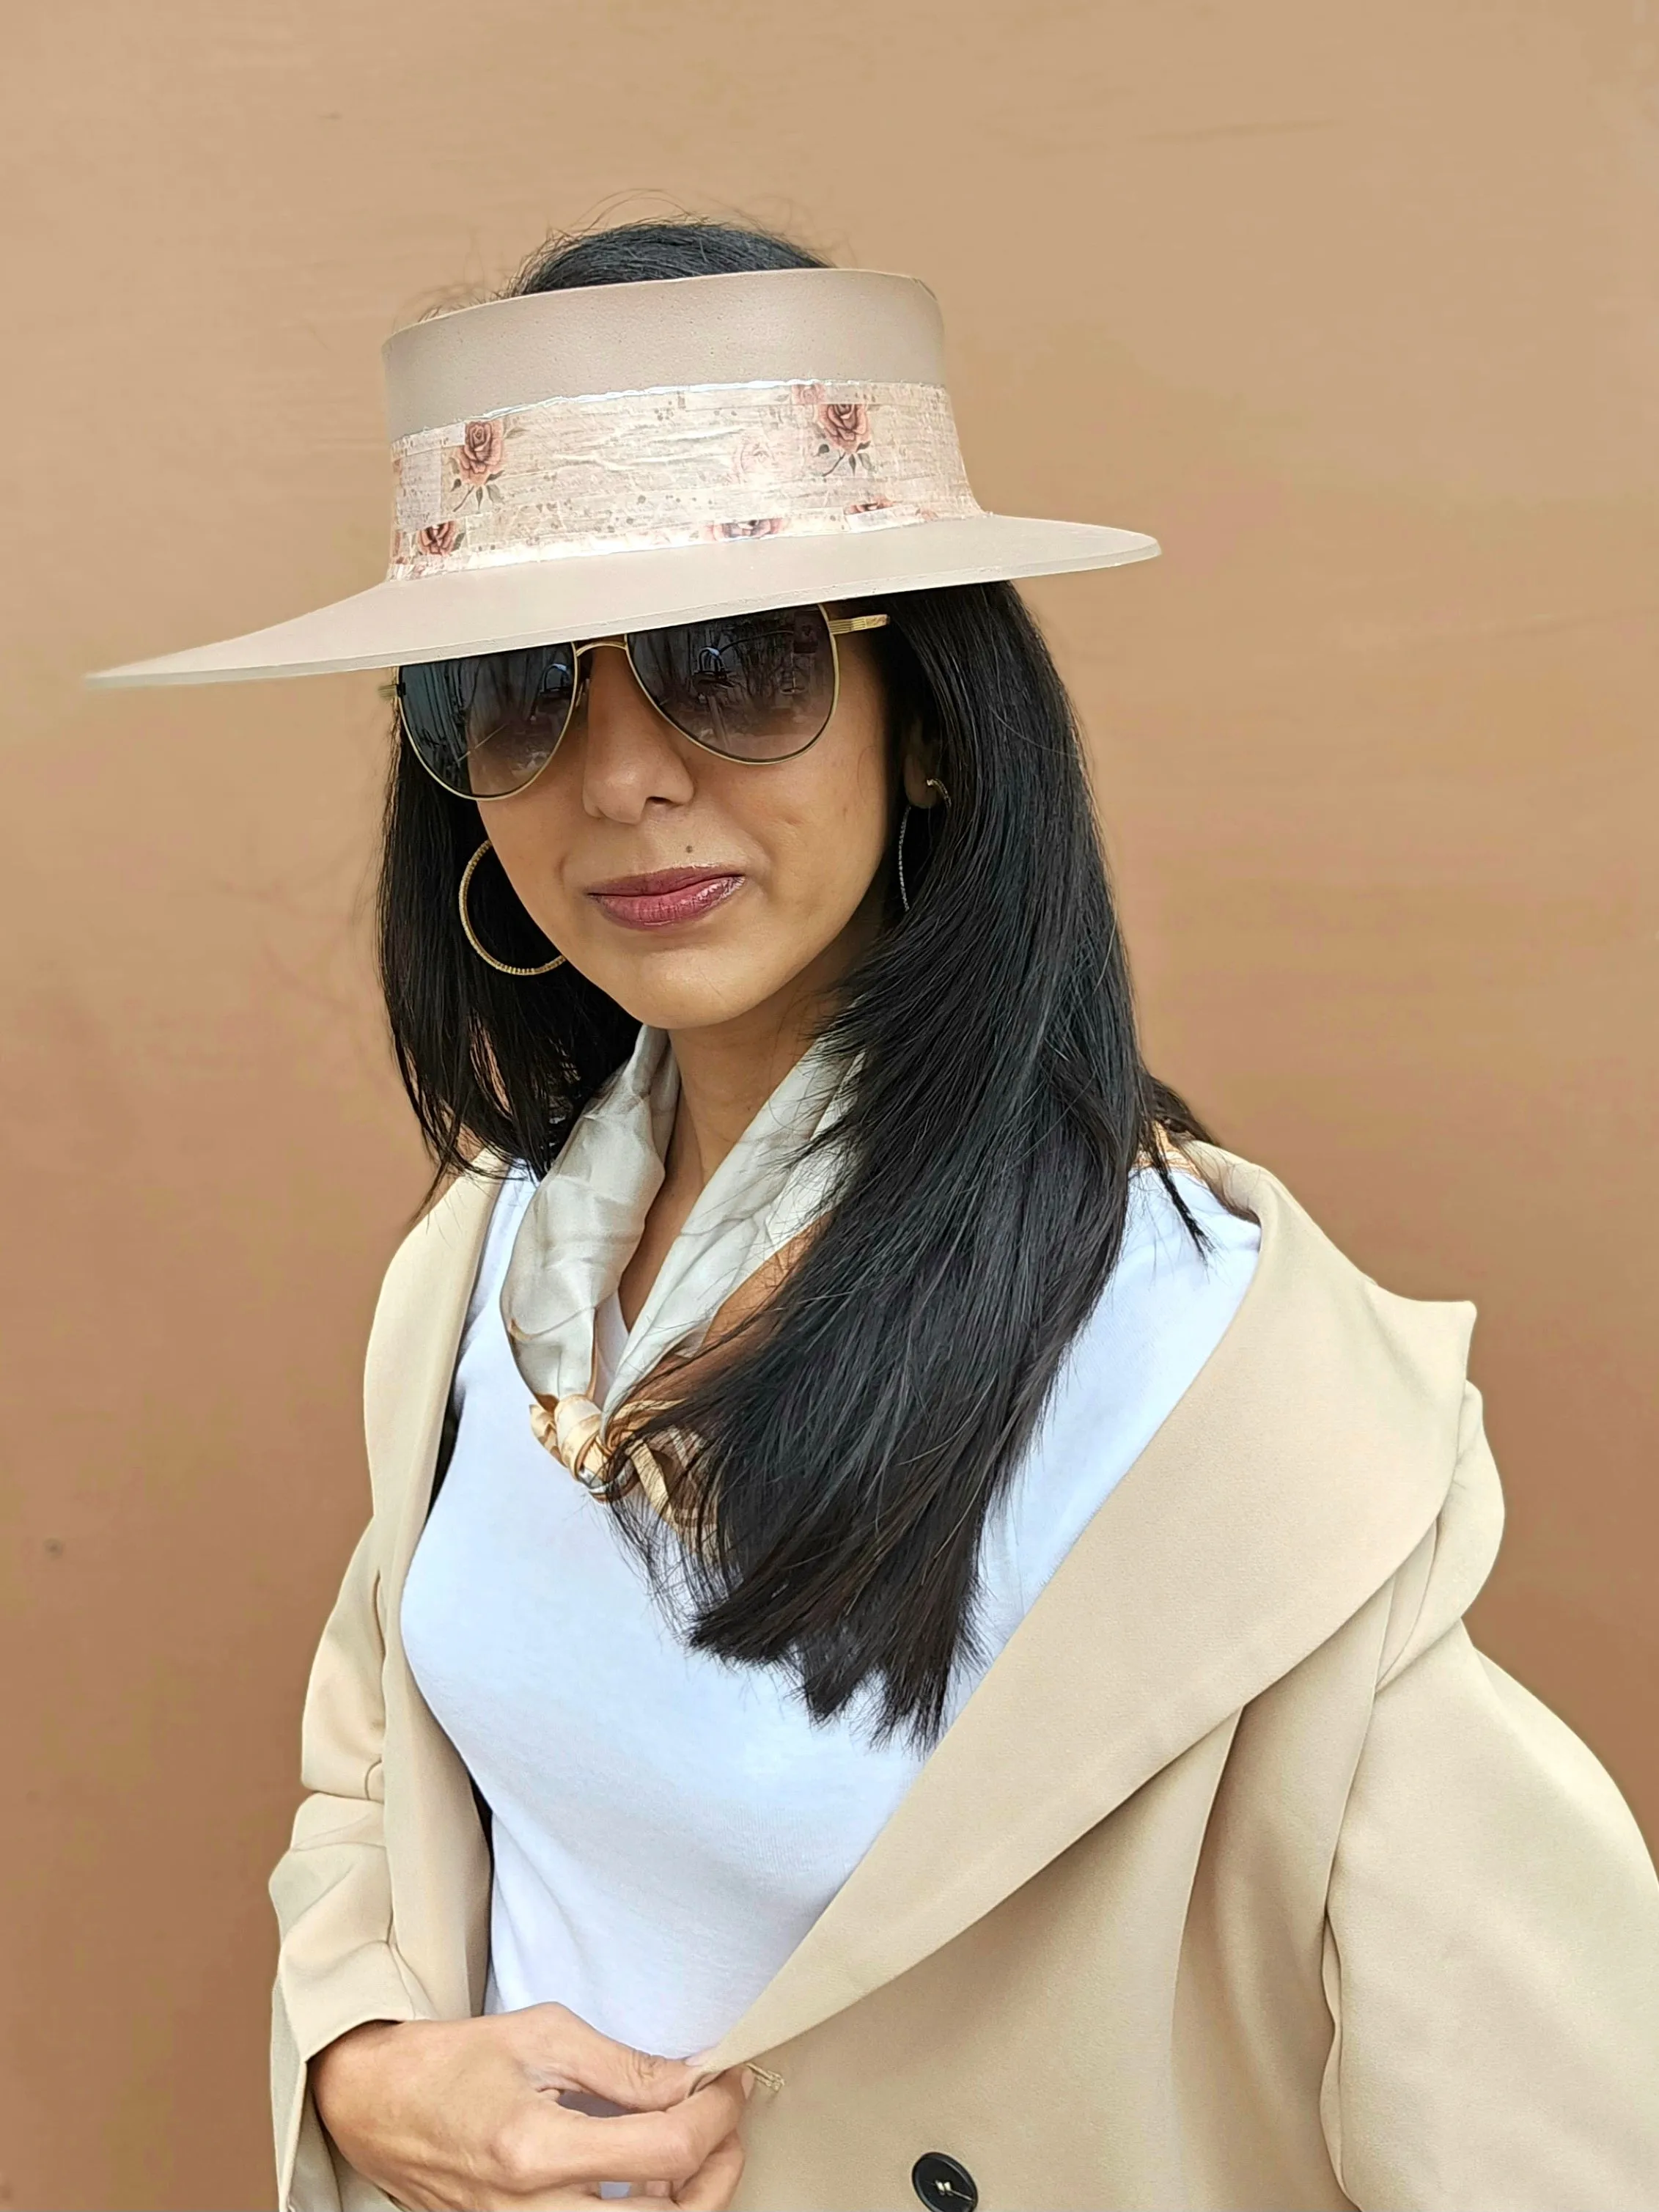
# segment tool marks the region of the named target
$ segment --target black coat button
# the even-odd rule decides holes
[[[927,2152],[916,2160],[911,2173],[913,2189],[922,2204],[932,2209],[932,2212],[974,2212],[978,2203],[978,2187],[972,2176],[960,2162],[943,2152]]]

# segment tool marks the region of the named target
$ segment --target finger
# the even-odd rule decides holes
[[[702,2167],[680,2187],[672,2201],[683,2212],[726,2212],[741,2179],[744,2163],[744,2151],[740,2138],[734,2133],[716,2147]]]
[[[530,2064],[550,2071],[559,2085],[576,2087],[637,2112],[663,2111],[681,2102],[691,2091],[698,2079],[694,2069],[682,2062],[641,2051],[609,2038],[562,2006],[549,2004],[526,2008],[519,2017],[527,2040],[525,2054]]]
[[[595,2208],[619,2201],[603,2197],[598,2185],[589,2187],[574,2184],[490,2200],[499,2212],[593,2212]]]
[[[713,2152],[734,2131],[745,2105],[740,2069],[733,2069],[665,2112],[635,2112],[595,2119],[566,2111],[557,2111],[558,2134],[549,2142],[550,2157],[556,2153],[562,2170],[574,2181],[608,2180],[684,2182],[698,2172]]]

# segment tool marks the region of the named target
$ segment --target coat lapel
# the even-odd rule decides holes
[[[370,1334],[365,1368],[365,1431],[376,1510],[388,1516],[388,1576],[400,1588],[425,1519],[456,1358],[499,1183],[486,1174],[458,1178],[409,1233],[387,1270]]]
[[[703,2063],[711,2072],[779,2047],[915,1965],[981,1918],[1158,1773],[1323,1643],[1385,1583],[1434,1522],[1452,1478],[1472,1307],[1406,1302],[1381,1291],[1342,1257],[1272,1176],[1224,1154],[1207,1158],[1261,1226],[1258,1270],[1232,1325],[1191,1389],[1091,1523],[951,1728],[885,1829],[782,1969]]]
[[[499,1185],[489,1176],[459,1178],[409,1235],[388,1271],[368,1345],[365,1387],[366,1437],[376,1510],[388,1527],[379,1595],[386,1657],[386,1817],[396,1946],[436,2017],[462,2017],[481,2009],[487,1963],[489,1860],[465,1767],[420,1696],[403,1650],[400,1619],[403,1589],[430,1502],[441,1434],[464,1324]]]

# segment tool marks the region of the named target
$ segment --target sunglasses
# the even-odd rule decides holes
[[[582,657],[609,647],[623,652],[641,690],[667,722],[695,744],[724,758],[753,763],[784,761],[805,750],[826,729],[839,696],[838,637],[886,626],[884,612],[832,619],[820,605],[739,615],[568,644],[562,643],[404,667],[396,684],[402,728],[420,763],[444,788],[459,796],[481,801],[507,798],[527,788],[551,759],[575,714],[586,678]]]

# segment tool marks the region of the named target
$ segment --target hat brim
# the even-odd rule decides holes
[[[990,514],[822,535],[776,536],[687,547],[547,558],[387,582],[262,631],[95,672],[88,683],[110,687],[246,680],[385,668],[581,639],[779,606],[877,598],[911,591],[1115,566],[1157,555],[1157,540],[1138,532],[1091,525]]]

